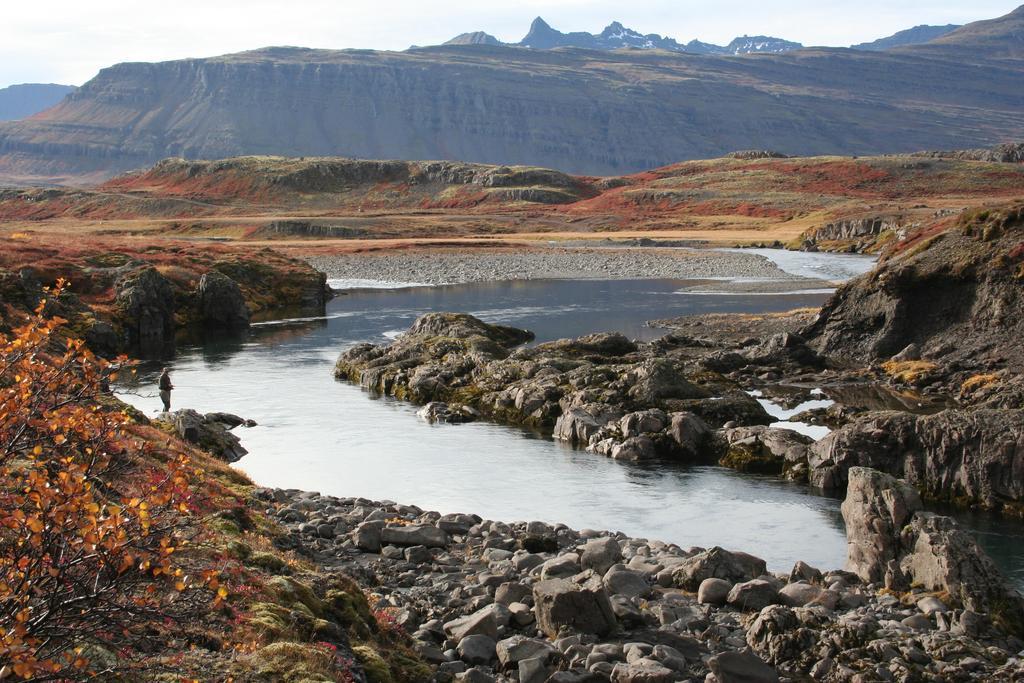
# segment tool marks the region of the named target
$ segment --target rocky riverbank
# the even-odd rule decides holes
[[[497,522],[469,514],[441,514],[409,505],[282,490],[257,489],[254,496],[289,532],[278,544],[308,555],[327,570],[348,573],[368,590],[378,612],[396,628],[410,634],[419,655],[437,669],[433,681],[532,683],[708,681],[718,683],[770,683],[781,680],[850,681],[949,681],[1022,680],[1020,600],[981,551],[950,519],[922,513],[914,490],[890,476],[856,468],[843,510],[851,546],[847,570],[822,571],[798,561],[788,573],[769,572],[759,557],[720,548],[687,548],[605,531],[572,529],[539,521]]]
[[[695,249],[637,248],[570,248],[550,247],[509,250],[479,249],[412,251],[308,256],[306,261],[333,280],[373,280],[402,283],[437,284],[542,279],[657,279],[751,278],[786,280],[802,280],[782,271],[767,259],[759,255]]]
[[[144,357],[171,356],[178,333],[212,331],[220,334],[247,329],[253,317],[293,311],[321,311],[330,295],[325,277],[303,262],[266,249],[257,252],[237,250],[218,245],[193,245],[166,243],[128,247],[95,239],[71,249],[66,244],[27,239],[9,240],[0,256],[0,330],[4,329],[4,320],[34,309],[52,287],[62,281],[67,284],[59,298],[50,297],[47,312],[68,320],[71,333],[84,339],[95,352],[109,356],[123,352]]]

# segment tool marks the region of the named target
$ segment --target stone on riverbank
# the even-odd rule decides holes
[[[599,577],[584,574],[572,580],[556,579],[541,581],[533,586],[533,595],[539,629],[547,636],[553,638],[559,637],[563,630],[605,636],[617,629],[617,622],[607,593]]]
[[[714,547],[687,558],[680,563],[672,572],[673,581],[676,586],[691,591],[697,591],[704,580],[710,578],[722,579],[734,584],[752,580],[767,573],[766,563],[759,558],[740,552],[731,552],[718,547]]]
[[[371,584],[378,604],[411,634],[417,651],[450,674],[465,672],[469,680],[501,680],[501,676],[540,681],[609,680],[616,668],[623,680],[660,680],[776,680],[779,674],[791,680],[851,681],[857,673],[866,680],[1013,680],[1024,675],[1024,667],[1016,655],[1024,646],[1001,625],[1009,623],[998,609],[983,614],[963,607],[950,593],[937,608],[934,589],[913,586],[905,593],[891,593],[878,584],[863,584],[855,574],[836,570],[821,572],[798,562],[788,574],[765,575],[763,561],[715,548],[701,551],[599,531],[580,531],[539,522],[500,523],[465,515],[445,516],[466,533],[454,533],[446,547],[430,551],[432,562],[411,564],[408,552],[389,545],[385,554],[359,552],[351,532],[389,524],[438,528],[442,516],[413,506],[295,492],[259,490],[259,499],[276,508],[276,517],[289,531],[281,542],[338,571],[350,572]],[[740,565],[743,577],[735,582],[776,591],[781,605],[768,605],[755,613],[749,600],[735,606],[700,598],[717,580],[709,578],[698,583],[698,594],[672,586],[672,574],[689,561],[697,567]],[[914,537],[927,544],[926,557],[952,557],[961,568],[967,560],[943,548],[956,540],[940,528],[924,527]],[[601,576],[580,566],[589,542],[600,565],[618,555],[622,557]],[[531,552],[521,548],[535,538],[549,539],[547,547]],[[734,582],[721,580],[727,597]],[[333,535],[324,536],[319,529],[333,525]],[[566,578],[543,579],[556,571]],[[539,591],[553,599],[537,600]]]
[[[445,548],[449,542],[448,534],[444,530],[434,526],[418,525],[409,525],[407,526],[386,526],[381,529],[381,542],[401,546],[425,546],[429,548]]]
[[[237,436],[229,431],[231,423],[242,424],[247,422],[236,416],[222,417],[227,414],[212,413],[206,417],[191,409],[183,409],[174,412],[162,414],[157,420],[168,424],[181,438],[206,450],[221,460],[231,463],[236,462],[248,453]],[[220,421],[224,418],[228,423]]]

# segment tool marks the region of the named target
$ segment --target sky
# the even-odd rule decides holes
[[[462,32],[484,30],[509,43],[522,39],[534,17],[540,15],[558,30],[598,32],[614,19],[644,33],[658,33],[685,42],[695,38],[723,45],[738,35],[767,34],[812,45],[845,46],[882,37],[919,24],[958,24],[1005,15],[1024,0],[933,0],[858,0],[665,0],[519,0],[513,3],[494,3],[477,0],[162,0],[4,0],[0,33],[0,87],[23,82],[51,82],[81,85],[105,66],[126,61],[156,61],[217,55],[274,45],[332,48],[406,49],[411,45],[436,45]]]

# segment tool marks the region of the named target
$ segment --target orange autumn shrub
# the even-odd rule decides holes
[[[179,623],[224,598],[214,574],[191,566],[180,558],[190,532],[191,479],[197,475],[184,455],[155,454],[150,445],[133,438],[127,428],[133,423],[123,406],[109,397],[109,384],[126,359],[111,364],[92,355],[80,340],[66,339],[61,333],[62,320],[46,317],[44,301],[25,325],[0,338],[0,680],[68,680],[116,672],[118,668],[162,640]],[[62,296],[62,282],[49,296]]]

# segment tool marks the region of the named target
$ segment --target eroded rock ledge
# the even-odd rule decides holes
[[[978,548],[950,519],[922,513],[912,488],[888,475],[857,467],[850,472],[850,493],[842,508],[849,529],[850,557],[847,570],[821,571],[798,561],[788,573],[768,572],[763,559],[722,548],[689,548],[603,531],[573,529],[537,521],[502,523],[467,514],[441,514],[413,506],[304,492],[262,489],[255,494],[289,531],[286,544],[311,555],[327,568],[347,572],[373,591],[379,608],[412,635],[420,654],[437,668],[434,681],[593,682],[703,681],[722,683],[791,680],[844,681],[939,681],[1018,680],[1024,673],[1020,658],[1020,598]]]
[[[810,480],[813,485],[828,491],[842,490],[846,485],[850,468],[858,466],[872,467],[903,477],[928,499],[978,505],[1020,515],[1024,498],[1024,479],[1020,476],[1024,459],[1024,410],[950,409],[934,415],[922,416],[892,411],[867,414],[827,436],[810,448]]]

